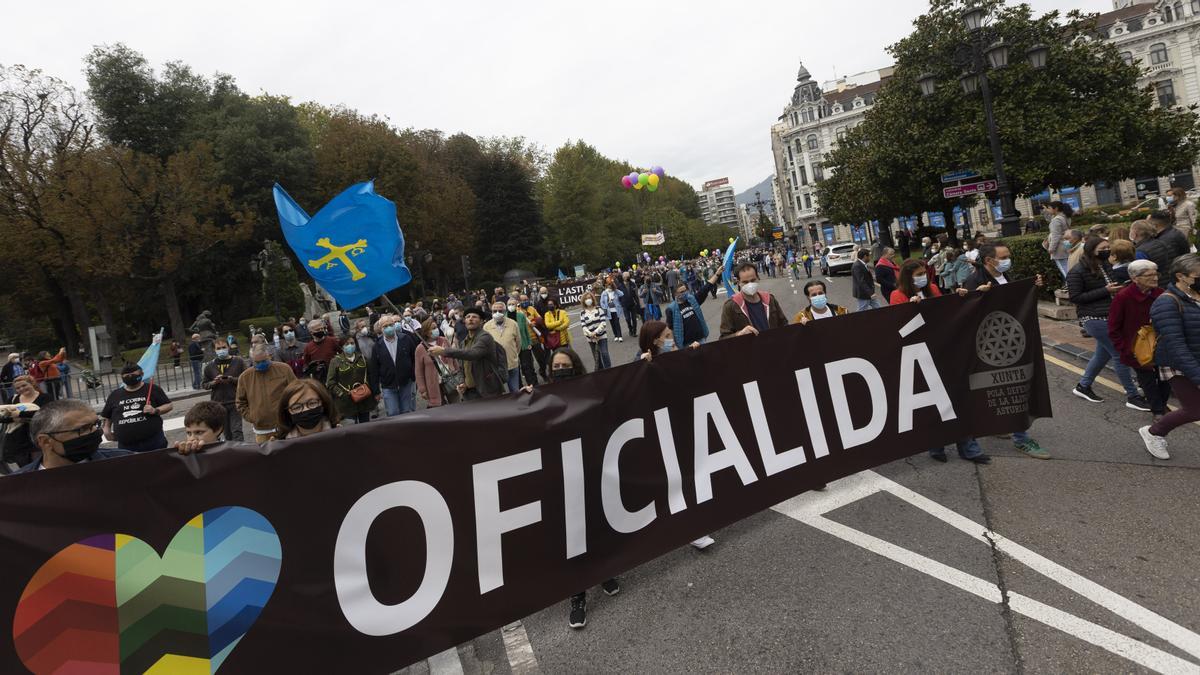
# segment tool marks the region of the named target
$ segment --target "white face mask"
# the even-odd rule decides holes
[[[757,293],[759,286],[757,282],[748,282],[741,285],[741,289],[744,295],[748,295],[752,296],[757,295]]]
[[[593,305],[593,301],[590,299],[584,301],[585,306],[591,307]]]
[[[494,322],[499,325],[503,323],[507,315],[503,312],[493,312],[493,318]]]

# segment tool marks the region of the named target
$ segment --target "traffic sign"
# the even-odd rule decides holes
[[[951,183],[973,178],[977,178],[981,175],[978,172],[970,170],[959,170],[940,175],[942,183]]]
[[[992,179],[943,188],[943,192],[944,198],[949,199],[987,192],[995,191],[998,186],[997,181],[993,179]]]

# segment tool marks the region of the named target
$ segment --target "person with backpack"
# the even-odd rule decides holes
[[[1153,346],[1147,347],[1147,334],[1153,335],[1150,316],[1150,310],[1154,301],[1165,292],[1158,285],[1159,274],[1157,265],[1149,260],[1134,260],[1128,267],[1131,283],[1113,297],[1108,316],[1108,334],[1120,361],[1132,371],[1144,393],[1154,420],[1166,414],[1170,385],[1159,378],[1153,362]],[[1139,357],[1139,353],[1148,358],[1144,363]]]
[[[1170,458],[1167,447],[1167,435],[1180,426],[1200,420],[1200,254],[1191,253],[1175,258],[1170,270],[1172,281],[1165,292],[1151,304],[1150,316],[1157,338],[1154,359],[1161,379],[1168,382],[1180,404],[1179,408],[1165,415],[1150,425],[1140,428],[1139,432],[1148,452],[1156,458],[1165,460]]]
[[[452,349],[439,346],[430,347],[427,351],[432,356],[437,357],[444,356],[462,361],[464,366],[465,380],[458,388],[463,400],[471,400],[502,395],[507,387],[507,377],[502,373],[506,360],[504,349],[482,328],[486,318],[483,310],[478,307],[469,307],[463,310],[463,317],[468,333],[461,349]],[[547,309],[548,314],[555,310]]]

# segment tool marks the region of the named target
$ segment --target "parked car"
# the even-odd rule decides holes
[[[841,272],[849,273],[855,258],[855,253],[858,247],[855,243],[835,243],[826,248],[825,255],[822,259],[822,274],[831,276]]]

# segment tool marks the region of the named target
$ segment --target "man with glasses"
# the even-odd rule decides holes
[[[95,461],[134,454],[126,450],[100,449],[103,422],[88,404],[76,399],[64,399],[46,403],[30,421],[30,436],[41,453],[40,458],[15,472],[24,473],[45,469],[50,469],[88,461]]]

